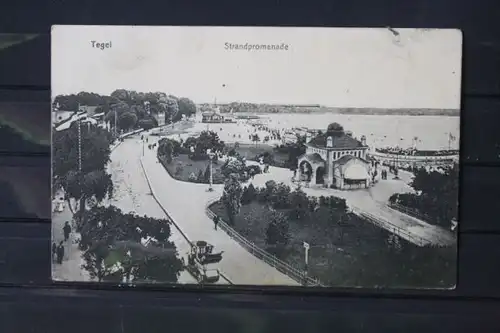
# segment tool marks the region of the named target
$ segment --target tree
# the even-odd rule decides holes
[[[307,194],[300,189],[297,189],[289,194],[289,200],[291,208],[290,212],[290,216],[292,219],[299,220],[304,219],[308,214],[308,210],[309,200]]]
[[[109,132],[96,126],[88,127],[81,124],[81,152],[82,172],[84,173],[96,170],[103,170],[110,161],[110,150],[111,136]],[[76,122],[71,125],[69,129],[64,131],[54,131],[52,137],[52,159],[53,175],[57,177],[63,177],[70,171],[77,171],[79,168],[79,155],[78,123]]]
[[[172,119],[172,121],[177,121],[181,119],[181,115],[179,112],[179,105],[177,99],[173,96],[168,96],[166,100],[166,117]]]
[[[287,220],[284,214],[278,211],[272,211],[270,214],[270,218],[268,226],[266,230],[266,243],[271,246],[274,246],[278,248],[284,248],[288,244],[290,236],[289,233],[289,225]]]
[[[229,158],[231,159],[227,159],[225,163],[223,164],[221,168],[221,172],[225,177],[229,177],[231,175],[236,175],[239,177],[245,170],[245,163],[242,161],[236,158]]]
[[[196,177],[196,182],[201,183],[205,182],[204,181],[204,174],[203,170],[199,169],[198,173]]]
[[[72,198],[78,201],[80,206],[80,210],[84,210],[87,203],[98,202],[103,200],[107,197],[111,197],[113,192],[113,186],[110,175],[106,171],[106,166],[110,160],[110,133],[103,129],[93,126],[92,127],[82,126],[81,133],[81,142],[78,138],[78,123],[74,122],[67,131],[54,131],[52,144],[53,154],[52,163],[54,180],[56,184],[63,187],[67,195],[67,199],[70,209],[74,211],[71,205],[70,199]],[[81,144],[81,159],[79,157],[79,146]],[[79,167],[79,160],[81,161],[81,171]]]
[[[82,173],[75,171],[69,171],[65,178],[64,188],[67,196],[79,202],[79,208],[82,213],[87,205],[92,204],[94,205],[101,202],[106,198],[112,198],[114,188],[111,177],[105,170],[95,170],[87,173]],[[72,210],[71,204],[69,205]]]
[[[434,171],[429,172],[422,168],[416,170],[414,179],[411,185],[417,193],[400,193],[393,195],[389,198],[389,202],[410,208],[420,214],[426,215],[433,222],[444,227],[449,227],[452,220],[457,218],[458,212],[458,184],[459,168],[457,163],[455,165],[446,169],[444,173]]]
[[[138,119],[135,113],[129,112],[125,112],[127,113],[124,113],[120,116],[119,117],[118,121],[120,129],[127,130],[129,130],[133,128],[136,124]]]
[[[153,128],[156,126],[155,122],[151,119],[141,119],[140,121],[139,119],[137,123],[138,127],[148,130]]]
[[[197,112],[197,108],[194,102],[188,98],[180,98],[178,102],[178,106],[180,114],[189,117]]]
[[[249,184],[248,186],[244,188],[241,199],[241,203],[242,205],[246,205],[252,202],[256,197],[256,192],[257,192],[253,184]]]
[[[210,177],[210,164],[207,164],[203,177],[203,179],[205,183],[209,183]]]
[[[344,134],[344,130],[343,126],[338,123],[335,122],[328,125],[326,135],[331,136],[340,136]]]
[[[160,140],[158,144],[157,155],[160,157],[165,158],[167,163],[170,164],[172,161],[175,150],[174,144],[172,140],[165,138]]]
[[[156,282],[176,282],[183,265],[177,254],[176,246],[169,240],[171,233],[168,220],[145,217],[141,217],[134,214],[125,214],[119,209],[113,206],[106,207],[96,206],[84,212],[86,224],[81,227],[81,238],[78,245],[82,251],[85,262],[84,267],[89,273],[91,277],[99,281],[108,280],[119,282],[130,282],[144,280],[152,280]]]
[[[229,218],[229,222],[234,225],[234,221],[237,214],[239,214],[240,209],[241,205],[241,198],[243,190],[241,185],[235,177],[231,176],[226,180],[222,197],[221,199],[226,211]]]

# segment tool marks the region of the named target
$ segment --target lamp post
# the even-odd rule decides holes
[[[213,191],[213,161],[212,163],[213,158],[215,155],[215,153],[210,150],[212,149],[207,149],[207,154],[209,157],[209,187],[208,191],[210,192]]]
[[[142,156],[144,156],[145,150],[145,137],[143,137],[142,142]]]
[[[309,253],[310,246],[307,242],[303,242],[303,246],[305,250],[305,258],[304,275],[304,283],[305,287],[307,285],[308,277],[308,251]]]
[[[401,179],[399,177],[399,157],[400,153],[399,150],[401,146],[401,144],[400,144],[403,140],[403,138],[401,137],[397,146],[396,156],[395,165],[394,171],[395,175],[393,179],[397,180]]]

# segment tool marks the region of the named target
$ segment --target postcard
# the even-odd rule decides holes
[[[52,278],[57,281],[85,281],[121,284],[253,285],[258,286],[403,288],[453,288],[456,284],[462,36],[459,30],[366,28],[73,26],[52,27],[52,166],[53,209]]]

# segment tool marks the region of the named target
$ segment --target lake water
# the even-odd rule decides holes
[[[403,148],[412,146],[414,137],[417,137],[417,149],[423,150],[446,149],[458,149],[460,134],[460,118],[444,116],[423,116],[363,115],[347,115],[326,113],[316,114],[259,114],[260,118],[274,128],[283,128],[304,127],[325,130],[329,123],[336,122],[342,125],[346,131],[352,131],[354,136],[358,138],[365,134],[368,145],[377,147],[394,146],[398,145]],[[455,139],[449,141],[449,132]]]

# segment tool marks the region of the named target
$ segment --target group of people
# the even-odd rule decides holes
[[[71,227],[69,223],[69,221],[66,221],[63,227],[64,240],[60,241],[59,243],[53,242],[52,247],[52,259],[58,264],[62,264],[62,262],[64,258],[65,250],[64,243],[68,241],[71,233]]]

